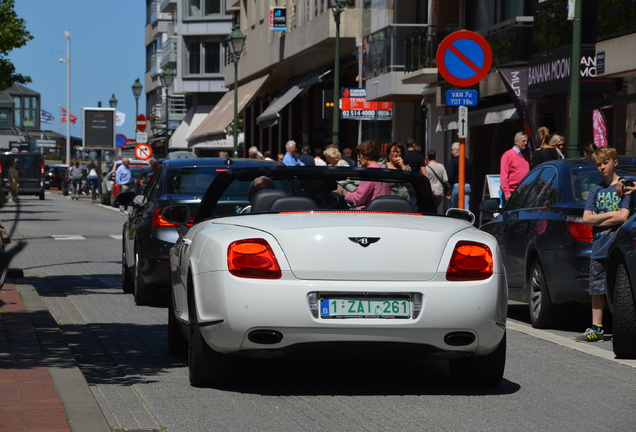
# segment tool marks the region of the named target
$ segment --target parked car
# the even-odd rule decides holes
[[[133,292],[136,304],[141,305],[150,303],[156,299],[158,289],[167,289],[170,283],[168,257],[170,248],[178,237],[176,226],[166,222],[160,215],[164,208],[176,203],[182,203],[188,206],[194,214],[204,193],[215,176],[226,169],[225,159],[213,158],[205,159],[184,159],[166,160],[156,171],[144,194],[140,196],[131,191],[121,195],[115,202],[133,206],[133,210],[123,226],[122,245],[122,285],[125,292]],[[234,159],[231,166],[267,166],[272,164],[264,161],[240,160]]]
[[[385,355],[393,360],[408,356],[450,359],[451,377],[464,385],[495,387],[501,382],[505,364],[507,302],[505,276],[495,238],[473,227],[474,216],[466,210],[453,209],[460,218],[436,215],[428,179],[415,173],[396,170],[338,167],[274,167],[231,169],[217,175],[203,197],[191,227],[181,226],[185,233],[176,242],[170,253],[172,284],[167,343],[172,354],[187,352],[191,386],[211,386],[233,381],[238,355],[270,358],[282,356],[317,358],[332,356],[370,359]],[[340,180],[409,184],[415,206],[401,196],[380,196],[361,209],[349,208],[341,194],[333,192]],[[193,217],[189,206],[181,204],[166,207],[161,214],[169,222],[187,224]],[[258,191],[250,202],[246,195],[253,179],[266,174],[277,188]]]
[[[132,190],[135,194],[139,194],[140,186],[144,173],[149,169],[149,166],[133,166],[131,163],[130,167],[132,178],[133,183]],[[118,206],[115,202],[115,200],[121,191],[121,187],[114,181],[111,189],[109,201],[114,208]]]
[[[555,325],[559,318],[558,306],[575,301],[589,301],[589,260],[592,242],[592,226],[582,224],[582,215],[589,190],[603,180],[592,159],[588,157],[546,162],[531,170],[503,208],[499,210],[499,199],[484,200],[479,209],[488,212],[499,212],[498,216],[479,228],[493,235],[497,240],[502,253],[507,276],[510,299],[528,303],[531,321],[534,327],[543,328]],[[620,156],[617,171],[622,176],[636,174],[636,166],[632,162],[632,157]]]
[[[113,186],[115,182],[115,176],[117,169],[121,164],[123,160],[117,160],[113,165],[110,171],[104,174],[103,175],[100,188],[101,196],[101,203],[105,205],[111,205],[112,201],[111,201]],[[130,163],[129,168],[141,168],[149,166],[149,162],[147,161],[130,159]]]
[[[45,183],[45,187],[48,189],[55,188],[64,191],[65,189],[68,190],[67,178],[66,173],[67,173],[68,165],[62,164],[57,165],[49,165],[45,166],[45,175],[44,179]]]
[[[45,165],[43,155],[38,152],[24,152],[19,154],[5,153],[0,157],[0,172],[5,190],[8,190],[8,170],[14,160],[17,161],[17,165],[19,180],[18,195],[35,195],[41,200],[45,200],[45,185],[44,181],[45,173]]]
[[[636,243],[636,213],[633,213],[629,219],[617,230],[615,238],[609,248],[606,272],[607,282],[607,297],[609,305],[613,313],[613,350],[617,358],[636,359]],[[632,196],[632,212],[636,209],[636,197]]]

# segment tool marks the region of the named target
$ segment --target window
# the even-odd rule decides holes
[[[202,75],[219,74],[223,73],[222,59],[223,53],[221,39],[215,38],[208,38],[202,39],[195,38],[186,41],[187,53],[187,75]]]
[[[37,97],[19,96],[13,96],[14,104],[14,127],[36,127]]]
[[[11,110],[7,108],[0,108],[0,127],[10,127],[11,125],[10,118],[11,120]]]
[[[219,16],[224,14],[225,9],[224,0],[186,0],[187,4],[187,16],[193,18],[201,18]]]

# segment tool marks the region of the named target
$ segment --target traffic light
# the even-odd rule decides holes
[[[334,99],[333,94],[333,90],[322,90],[322,119],[333,119]]]

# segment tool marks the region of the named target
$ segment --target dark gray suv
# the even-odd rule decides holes
[[[157,169],[142,195],[135,196],[135,192],[127,192],[117,197],[117,203],[134,207],[123,226],[122,247],[122,285],[124,292],[132,292],[137,305],[150,304],[155,300],[159,290],[169,288],[170,281],[169,268],[169,251],[178,238],[176,226],[165,221],[161,215],[163,208],[176,204],[184,204],[190,207],[191,214],[195,214],[203,195],[217,174],[228,169],[228,160],[223,158],[167,159]],[[280,163],[276,162],[249,159],[231,159],[231,168],[261,166]]]

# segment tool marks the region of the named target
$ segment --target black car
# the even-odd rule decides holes
[[[135,196],[134,192],[122,193],[116,200],[116,204],[132,205],[133,209],[123,226],[122,247],[122,287],[125,292],[133,292],[136,304],[141,305],[151,303],[155,297],[157,289],[168,288],[170,283],[169,266],[169,251],[178,237],[176,225],[166,222],[162,216],[162,211],[165,207],[176,204],[186,204],[194,215],[203,195],[212,181],[218,173],[227,170],[229,162],[233,168],[260,166],[279,163],[246,159],[204,158],[184,159],[166,160],[155,171],[143,194]]]
[[[606,272],[607,282],[607,297],[610,308],[613,313],[613,350],[618,358],[636,359],[636,245],[636,213],[634,213],[636,201],[636,197],[632,196],[631,205],[632,216],[617,230],[614,240],[609,248]]]
[[[17,166],[19,182],[18,195],[35,195],[41,200],[45,200],[45,167],[43,155],[37,152],[24,152],[19,154],[5,153],[0,157],[0,173],[2,174],[3,184],[6,190],[8,190],[8,171],[14,160],[17,162]]]
[[[502,253],[507,276],[510,299],[528,303],[531,320],[534,327],[543,328],[554,325],[559,317],[557,305],[575,301],[589,301],[589,260],[592,242],[592,227],[581,222],[587,196],[591,188],[603,180],[592,159],[588,157],[553,161],[541,164],[530,171],[503,208],[499,210],[498,199],[484,200],[479,207],[481,211],[500,212],[497,216],[480,228],[496,237]],[[616,172],[623,177],[636,175],[636,166],[632,161],[632,157],[620,156]]]
[[[49,189],[54,188],[61,190],[68,190],[68,184],[67,173],[68,165],[47,165],[45,168],[45,178],[44,176],[45,187]]]

